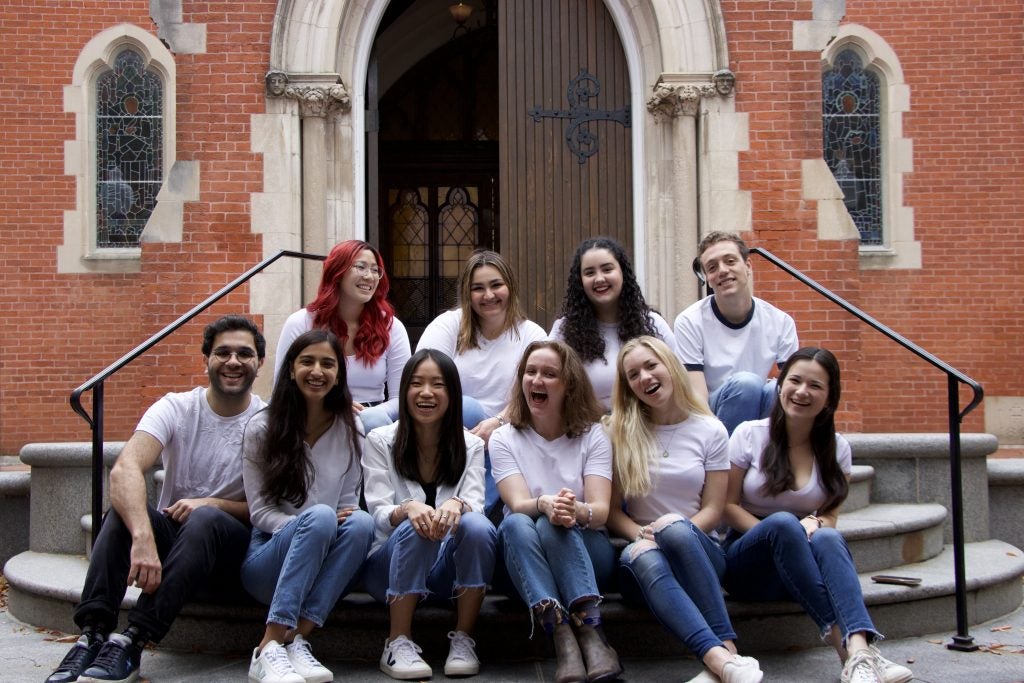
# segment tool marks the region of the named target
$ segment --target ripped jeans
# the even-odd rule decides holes
[[[569,528],[552,525],[544,515],[534,520],[525,514],[513,513],[504,518],[498,529],[499,547],[505,562],[508,578],[523,600],[532,608],[547,602],[560,606],[565,611],[584,599],[600,600],[599,579],[610,578],[614,564],[614,550],[603,532],[591,529]]]
[[[409,520],[403,521],[393,532],[386,543],[367,559],[364,582],[365,590],[376,600],[386,604],[403,595],[417,594],[434,603],[445,602],[456,597],[460,589],[485,587],[490,582],[495,565],[496,529],[482,514],[477,512],[467,512],[462,517],[454,536],[450,534],[440,541],[424,539],[415,532]]]
[[[701,659],[711,649],[736,638],[725,605],[719,578],[725,567],[724,555],[717,543],[689,521],[678,515],[670,515],[653,524],[655,541],[643,540],[632,543],[625,548],[620,557],[623,597],[632,602],[639,602],[642,597],[659,621]]]
[[[845,541],[837,530],[827,527],[816,530],[809,540],[798,518],[790,512],[775,512],[740,536],[730,535],[725,542],[726,570],[724,583],[730,595],[738,599],[754,601],[793,600],[799,603],[816,624],[822,637],[828,634],[834,624],[839,626],[844,646],[850,633],[866,632],[869,642],[880,637],[867,612],[854,563]]]

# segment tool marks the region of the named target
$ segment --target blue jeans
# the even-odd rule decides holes
[[[865,606],[856,570],[849,550],[840,533],[832,528],[820,528],[808,539],[805,530],[796,516],[788,512],[777,512],[767,517],[741,536],[727,539],[725,585],[730,595],[739,599],[755,601],[796,600],[817,624],[822,637],[826,636],[834,624],[838,624],[844,644],[851,633],[866,632],[869,641],[879,637]]]
[[[367,512],[357,509],[342,523],[338,524],[336,511],[328,505],[318,504],[307,509],[272,534],[253,529],[249,549],[241,568],[241,583],[253,597],[270,607],[267,622],[294,628],[301,617],[321,626],[339,598],[350,590],[363,565],[374,536],[373,520]]]
[[[620,565],[623,569],[622,591],[625,598],[635,602],[640,594],[659,621],[701,659],[711,648],[723,645],[723,641],[737,639],[726,610],[719,577],[725,572],[725,558],[718,544],[686,519],[680,518],[655,532],[655,548],[651,542],[631,543],[620,555]]]
[[[489,453],[485,448],[485,492],[484,513],[495,525],[500,522],[500,509],[502,504],[496,484],[493,478]],[[480,403],[474,398],[470,396],[463,396],[463,424],[466,429],[472,429],[483,420],[494,416],[486,415]]]
[[[366,591],[379,602],[386,603],[400,596],[415,594],[439,601],[457,597],[461,589],[485,587],[490,581],[494,570],[497,532],[492,524],[480,512],[469,512],[463,515],[454,536],[450,534],[441,541],[426,540],[415,532],[409,520],[403,521],[393,532],[386,543],[369,558],[364,583]]]
[[[374,429],[391,424],[398,419],[398,410],[396,404],[393,409],[389,409],[388,403],[382,403],[375,406],[364,408],[358,415],[363,426],[365,435]]]
[[[498,529],[498,544],[512,585],[530,608],[545,603],[556,604],[567,610],[583,599],[600,599],[599,585],[607,585],[614,573],[615,560],[614,549],[603,532],[576,527],[568,528],[552,525],[544,515],[535,520],[524,514],[514,513],[504,519]]]
[[[750,372],[737,372],[732,375],[709,396],[710,408],[726,427],[729,434],[742,422],[761,419],[769,415],[776,397],[776,383],[774,379],[767,381],[762,377]]]

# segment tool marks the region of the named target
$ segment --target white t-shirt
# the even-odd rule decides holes
[[[462,313],[460,309],[446,311],[435,318],[425,329],[417,345],[417,349],[432,348],[443,352],[453,359],[459,372],[463,394],[474,398],[480,403],[486,415],[492,416],[504,409],[508,403],[518,364],[525,348],[534,341],[545,340],[547,336],[542,328],[534,322],[527,320],[493,340],[488,340],[477,334],[478,347],[456,355],[457,340]]]
[[[265,532],[273,533],[300,513],[316,504],[325,504],[337,510],[349,507],[358,507],[362,475],[358,454],[353,454],[349,433],[342,419],[336,417],[334,422],[311,449],[307,444],[305,448],[313,469],[313,477],[308,489],[305,503],[299,508],[285,501],[277,503],[263,495],[264,473],[259,463],[261,449],[265,440],[269,410],[264,410],[253,416],[246,427],[244,438],[244,459],[242,471],[252,526]],[[363,439],[360,435],[360,449],[365,450]]]
[[[616,378],[616,370],[617,356],[623,344],[618,335],[618,325],[613,323],[604,323],[599,322],[598,326],[605,343],[604,357],[587,362],[584,367],[594,389],[595,395],[607,411],[611,409],[611,397]],[[649,317],[655,328],[657,337],[666,343],[673,352],[675,352],[675,339],[672,329],[662,316],[652,311]],[[566,341],[562,330],[564,318],[558,318],[552,325],[549,337],[557,340]]]
[[[650,462],[652,488],[646,495],[625,500],[629,517],[641,525],[650,524],[667,513],[678,513],[690,519],[700,511],[706,471],[729,471],[728,446],[728,434],[723,424],[715,418],[692,413],[684,422],[673,425],[657,425],[654,430],[657,452]]]
[[[365,480],[365,497],[368,510],[374,519],[376,534],[371,554],[384,544],[395,528],[391,525],[390,518],[393,511],[403,500],[410,498],[422,502],[426,502],[426,495],[420,483],[403,477],[395,470],[392,450],[399,423],[395,423],[372,430],[367,437],[367,448],[363,454],[362,463]],[[467,455],[466,467],[456,485],[445,484],[437,487],[436,500],[437,506],[454,496],[461,498],[476,512],[484,512],[484,440],[464,430]]]
[[[406,329],[399,319],[393,317],[389,343],[383,354],[373,364],[368,366],[354,355],[346,357],[346,368],[347,384],[354,400],[361,403],[378,402],[384,400],[384,389],[386,384],[389,398],[387,405],[397,411],[397,405],[401,374],[405,364],[411,356],[410,343]],[[306,309],[300,309],[289,316],[283,326],[277,349],[274,379],[276,383],[285,356],[292,342],[302,334],[313,328],[313,315]]]
[[[795,324],[791,316],[761,299],[753,298],[752,309],[746,321],[738,324],[731,323],[719,312],[712,295],[692,304],[676,317],[674,328],[677,354],[687,370],[703,371],[709,394],[717,389],[734,373],[743,371],[751,372],[767,379],[773,364],[782,365],[799,347]]]
[[[593,475],[612,480],[612,457],[611,445],[600,424],[595,423],[587,432],[575,438],[565,436],[549,441],[529,427],[517,429],[509,423],[493,431],[488,444],[493,476],[496,483],[511,475],[523,475],[532,497],[557,493],[563,487],[570,488],[581,502],[585,502],[584,477]],[[510,511],[505,507],[505,516]]]
[[[189,392],[167,394],[148,409],[139,422],[136,430],[145,432],[159,441],[163,447],[161,455],[165,476],[156,509],[162,510],[180,499],[210,497],[239,502],[245,498],[242,482],[242,444],[244,427],[251,417],[266,404],[254,393],[247,409],[238,415],[224,418],[213,411],[206,399],[206,387],[197,387]]]
[[[813,464],[811,476],[807,484],[799,490],[787,490],[773,497],[764,497],[760,491],[766,479],[761,468],[764,449],[769,440],[769,419],[743,422],[734,431],[729,442],[729,456],[731,464],[746,470],[743,482],[741,504],[744,509],[758,517],[764,517],[779,511],[788,511],[800,517],[815,513],[825,501],[826,494],[821,482],[816,462]],[[852,464],[852,452],[849,444],[843,436],[836,434],[836,456],[841,472],[850,475]]]

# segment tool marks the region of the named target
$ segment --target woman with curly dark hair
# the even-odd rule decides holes
[[[242,584],[251,595],[270,607],[264,636],[251,659],[249,680],[272,680],[284,683],[333,681],[333,674],[315,659],[306,639],[314,628],[322,625],[335,603],[352,586],[362,567],[375,535],[371,516],[358,508],[362,480],[360,464],[362,434],[358,431],[346,378],[343,347],[332,331],[316,329],[300,334],[287,350],[270,406],[249,419],[243,439],[243,480],[253,528],[249,547],[241,569]]]
[[[616,377],[616,358],[623,343],[644,334],[661,339],[674,351],[675,343],[671,326],[647,305],[625,250],[618,242],[605,236],[584,240],[576,250],[569,272],[561,314],[552,327],[549,337],[564,341],[573,349],[584,363],[596,396],[607,411],[611,408],[611,396]]]

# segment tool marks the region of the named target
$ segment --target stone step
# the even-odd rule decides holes
[[[848,495],[841,508],[844,514],[867,507],[870,503],[870,498],[874,473],[874,468],[866,465],[853,465],[851,471]]]
[[[861,587],[877,628],[889,637],[904,637],[955,629],[952,548],[946,547],[936,556],[923,562],[894,567],[885,573],[920,577],[923,584],[914,588],[872,583],[869,572],[861,575]],[[9,583],[9,610],[18,619],[38,626],[73,633],[72,604],[79,599],[87,564],[85,557],[28,552],[15,556],[3,570]],[[196,603],[187,605],[160,647],[193,651],[248,652],[260,638],[267,608],[251,602],[234,605]],[[1024,552],[999,540],[967,544],[968,620],[973,625],[1007,614],[1021,605]],[[814,624],[795,603],[727,603],[744,652],[820,646]],[[377,659],[388,630],[387,610],[363,593],[355,593],[340,602],[317,638],[317,647],[343,659]],[[502,596],[491,595],[485,600],[476,637],[480,656],[497,661],[549,655],[543,638],[528,639],[531,621],[523,604]],[[646,609],[627,606],[615,595],[608,595],[602,606],[608,637],[624,657],[685,655],[683,646],[670,637]],[[454,622],[453,611],[437,607],[420,607],[415,620],[416,641],[429,651],[446,652],[445,634]],[[122,607],[132,606],[139,592],[131,588]]]
[[[847,541],[859,572],[868,572],[929,559],[940,553],[943,547],[943,526],[947,513],[944,506],[937,504],[873,504],[863,508],[848,512],[844,509],[839,516],[837,527]]]

